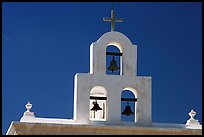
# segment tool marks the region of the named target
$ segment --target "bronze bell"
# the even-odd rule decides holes
[[[129,107],[129,103],[128,101],[127,105],[122,113],[123,115],[127,115],[128,116],[134,114],[131,109],[130,105]]]
[[[96,100],[95,102],[93,102],[94,105],[92,109],[90,110],[93,111],[102,110],[102,108],[100,108]]]
[[[111,62],[110,63],[110,67],[109,65],[108,70],[111,70],[113,74],[113,71],[115,71],[119,69],[118,65],[117,67],[117,63],[114,59],[114,55],[113,58]]]

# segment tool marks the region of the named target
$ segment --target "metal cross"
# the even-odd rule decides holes
[[[111,10],[111,18],[104,17],[103,20],[103,21],[107,21],[111,22],[111,31],[114,31],[115,26],[115,22],[123,22],[123,19],[121,18],[117,18],[116,20],[115,15],[115,14],[114,10]]]

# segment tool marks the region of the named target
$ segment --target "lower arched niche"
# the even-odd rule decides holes
[[[104,121],[106,120],[107,108],[106,109],[107,105],[107,92],[105,88],[101,86],[95,86],[91,89],[90,94],[90,104],[89,109],[90,107],[89,111],[90,115],[89,114],[89,119],[95,121]]]
[[[137,104],[137,93],[135,89],[130,87],[128,87],[124,89],[123,90],[121,93],[121,121],[130,122],[137,122],[137,110],[136,112]]]

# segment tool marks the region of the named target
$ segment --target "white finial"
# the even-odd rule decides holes
[[[191,118],[189,120],[188,119],[186,124],[187,128],[200,128],[201,125],[200,124],[198,121],[199,120],[194,119],[194,118],[196,114],[196,113],[193,109],[188,113]]]
[[[194,119],[194,117],[196,114],[196,113],[192,108],[191,112],[188,113],[191,118],[189,119]]]
[[[35,117],[34,112],[30,112],[30,111],[32,107],[32,105],[29,101],[25,106],[27,110],[25,111],[23,116],[20,121],[21,122],[26,122],[33,121],[33,120]]]
[[[32,105],[29,101],[25,106],[27,110],[27,112],[30,112],[31,107],[32,109]]]

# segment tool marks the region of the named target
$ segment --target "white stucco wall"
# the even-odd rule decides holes
[[[137,46],[132,44],[130,40],[126,36],[119,32],[113,31],[104,34],[95,42],[91,44],[90,49],[90,73],[79,73],[75,75],[74,94],[75,98],[74,99],[74,120],[84,123],[90,123],[89,116],[89,106],[90,92],[93,87],[97,86],[101,86],[105,88],[107,92],[107,104],[106,121],[116,123],[121,122],[121,92],[125,89],[133,89],[132,92],[136,92],[137,97],[136,118],[137,123],[144,124],[151,124],[152,98],[152,94],[151,77],[146,77],[136,76],[137,68]],[[118,47],[122,53],[122,75],[106,75],[106,47],[109,45],[114,45]]]

